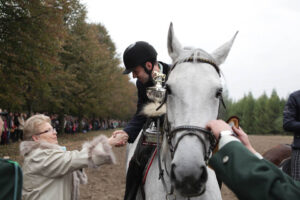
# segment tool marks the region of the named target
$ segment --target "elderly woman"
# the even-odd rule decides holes
[[[50,118],[41,114],[30,117],[24,124],[24,139],[25,141],[20,144],[20,149],[21,153],[24,157],[23,169],[23,199],[26,200],[46,199],[69,200],[74,200],[79,199],[79,183],[87,183],[87,177],[82,168],[88,167],[97,167],[103,164],[110,164],[115,162],[115,160],[111,147],[123,141],[126,135],[120,135],[108,138],[102,134],[91,141],[84,144],[81,151],[66,151],[64,147],[58,145],[56,130],[50,125]]]

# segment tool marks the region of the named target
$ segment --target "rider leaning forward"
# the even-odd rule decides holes
[[[126,69],[122,74],[128,74],[132,72],[133,78],[137,78],[136,85],[138,93],[137,111],[124,130],[120,130],[113,132],[113,135],[122,134],[128,135],[128,141],[125,140],[115,146],[123,146],[128,142],[133,143],[142,129],[147,120],[147,117],[141,113],[142,109],[146,104],[150,102],[149,98],[147,97],[146,90],[149,87],[154,86],[154,82],[153,79],[155,71],[160,73],[167,74],[169,69],[169,65],[159,61],[157,61],[157,53],[153,46],[146,42],[142,41],[139,41],[132,44],[125,49],[123,56],[123,61],[125,65]],[[153,148],[142,147],[139,151],[134,153],[133,159],[131,159],[127,173],[126,182],[126,188],[125,195],[124,199],[135,199],[136,193],[139,185],[140,185],[144,168],[153,149]]]

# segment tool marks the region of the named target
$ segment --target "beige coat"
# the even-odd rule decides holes
[[[23,187],[22,194],[23,200],[46,200],[50,199],[57,200],[75,200],[79,199],[79,183],[87,183],[87,178],[82,168],[88,167],[97,167],[103,164],[115,163],[115,159],[110,146],[105,136],[99,136],[92,141],[84,144],[81,151],[73,150],[75,151],[64,151],[61,146],[48,143],[39,143],[32,141],[25,141],[20,144],[20,149],[21,153],[24,157],[24,162],[22,167],[23,173]]]

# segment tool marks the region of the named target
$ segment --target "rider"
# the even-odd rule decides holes
[[[289,97],[284,109],[283,116],[284,116],[283,121],[283,126],[284,130],[293,132],[294,134],[294,138],[292,146],[291,167],[291,175],[294,180],[300,181],[300,90],[293,92]]]
[[[127,47],[123,54],[123,61],[125,65],[126,69],[122,74],[128,74],[132,72],[133,78],[137,78],[136,85],[138,91],[138,95],[137,110],[135,114],[126,127],[122,130],[115,131],[112,135],[121,134],[128,134],[128,143],[133,143],[137,137],[147,120],[147,117],[141,113],[143,107],[150,101],[146,94],[146,89],[149,87],[154,86],[153,77],[155,71],[160,73],[167,74],[169,69],[169,65],[162,62],[157,62],[157,53],[153,46],[146,42],[142,41],[139,41],[132,44]],[[144,152],[139,152],[134,154],[133,159],[131,159],[127,173],[126,182],[126,188],[125,195],[124,199],[135,199],[136,194],[138,187],[141,183],[143,171],[151,152],[151,150],[147,149],[145,150],[140,150]],[[127,141],[125,141],[117,146],[124,146]]]

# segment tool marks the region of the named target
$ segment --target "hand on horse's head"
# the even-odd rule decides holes
[[[255,154],[257,153],[255,149],[252,146],[249,139],[247,134],[243,131],[241,127],[236,128],[235,126],[231,127],[225,121],[221,120],[212,120],[207,123],[206,128],[210,129],[213,133],[216,138],[219,139],[220,139],[220,132],[230,130],[228,131],[233,131],[236,135],[236,136],[248,150]],[[233,134],[232,136],[234,136]]]
[[[215,138],[219,139],[220,137],[220,132],[229,130],[230,131],[232,130],[230,126],[225,122],[222,120],[212,120],[208,122],[206,126],[207,129],[211,130],[215,137]]]
[[[120,147],[126,145],[128,140],[128,135],[125,131],[121,130],[118,130],[113,132],[111,137],[109,138],[109,142],[111,146]]]

